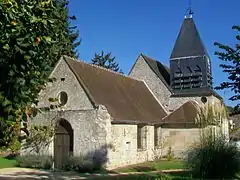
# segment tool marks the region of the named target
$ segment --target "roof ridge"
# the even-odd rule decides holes
[[[141,53],[141,57],[142,56],[144,60],[152,71],[156,74],[165,85],[170,92],[172,92],[172,90],[170,86],[170,77],[169,79],[169,85],[162,73],[160,71],[160,75],[159,75],[149,62],[147,59],[148,59],[155,62],[156,64],[159,63],[162,67],[163,65],[163,67],[168,74],[170,72],[166,69],[169,68],[160,62],[145,55]],[[168,75],[170,76],[170,74]]]
[[[192,106],[193,107],[198,110],[200,109],[198,108],[201,108],[200,104],[195,100],[190,100],[184,103],[180,106],[171,112],[166,116],[161,119],[163,120],[164,122],[166,118],[167,118],[178,111],[184,106],[187,104],[191,104]]]
[[[143,82],[142,80],[135,79],[128,76],[119,72],[118,72],[105,68],[104,67],[89,63],[86,62],[80,59],[75,58],[64,55],[63,56],[63,57],[68,58],[74,61],[86,64],[96,68],[98,68],[102,70],[107,71],[111,73],[113,73],[117,75],[122,76],[126,78],[128,78],[136,81]]]
[[[146,57],[154,61],[158,62],[164,66],[165,67],[170,68],[158,60],[149,56],[145,55],[146,54],[141,53],[141,55]]]

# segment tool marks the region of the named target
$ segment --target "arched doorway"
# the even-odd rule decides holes
[[[70,155],[71,156],[73,152],[73,130],[70,123],[66,120],[64,119],[62,119],[58,121],[54,138],[54,167],[58,169],[62,168],[67,161]]]

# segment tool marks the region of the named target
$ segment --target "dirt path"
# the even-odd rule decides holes
[[[80,177],[79,174],[75,174],[71,172],[59,172],[43,171],[34,169],[20,168],[3,168],[5,169],[0,169],[0,180],[35,180],[39,179],[54,180],[69,180],[73,179],[76,180],[87,179],[87,177]]]
[[[3,168],[5,169],[0,169],[0,180],[35,180],[39,179],[48,180],[78,180],[89,179],[93,179],[97,177],[104,176],[101,174],[91,174],[87,173],[83,174],[79,174],[72,172],[62,172],[44,171],[35,169],[21,168]],[[133,172],[129,173],[109,174],[105,174],[105,176],[123,176],[131,174],[145,174],[142,172]],[[178,169],[176,170],[168,170],[156,171],[152,171],[152,173],[160,173],[177,172],[181,172],[185,170]]]

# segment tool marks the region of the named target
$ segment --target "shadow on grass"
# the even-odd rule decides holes
[[[154,167],[146,166],[136,166],[135,168],[131,168],[137,172],[148,172],[154,171],[158,170]]]
[[[12,154],[7,154],[9,155],[2,157],[8,160],[16,160],[16,157],[19,156],[19,153],[10,153]]]

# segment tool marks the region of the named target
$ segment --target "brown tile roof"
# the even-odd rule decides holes
[[[195,124],[195,122],[199,112],[199,106],[197,102],[193,101],[189,101],[185,103],[177,109],[164,118],[163,119],[163,123],[166,124],[171,124],[182,123],[182,124],[186,123],[190,123]]]
[[[105,105],[113,119],[117,121],[122,120],[127,120],[145,122],[160,122],[167,114],[163,108],[154,97],[149,90],[143,81],[139,81],[111,71],[92,65],[79,61],[74,60],[65,56],[63,57],[79,81],[94,104],[99,105]]]
[[[163,82],[167,87],[167,88],[171,89],[170,86],[170,70],[169,68],[158,61],[151,58],[145,55],[141,54],[141,55],[146,62],[153,71]]]

